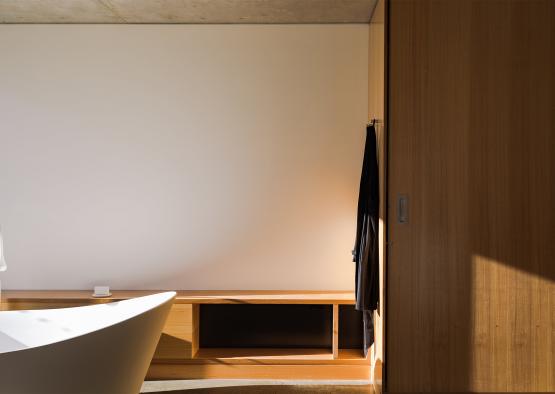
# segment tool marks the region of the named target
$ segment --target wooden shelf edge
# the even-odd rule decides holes
[[[354,293],[350,291],[315,291],[309,290],[289,291],[251,290],[247,291],[231,290],[178,290],[175,303],[198,304],[208,304],[212,303],[223,304],[324,304],[350,305],[355,303]],[[59,302],[77,302],[98,303],[116,301],[153,294],[168,290],[113,290],[111,297],[99,298],[92,297],[92,291],[84,290],[3,290],[2,295],[2,302],[42,302],[46,303]]]
[[[329,359],[325,360],[277,359],[201,359],[195,358],[193,359],[153,359],[151,364],[162,365],[180,365],[185,366],[218,365],[226,365],[231,366],[235,365],[239,366],[244,365],[263,365],[267,366],[282,365],[306,365],[321,366],[346,365],[356,366],[365,365],[370,371],[371,367],[370,360],[362,359],[355,360]]]
[[[204,364],[231,364],[246,365],[250,364],[273,365],[370,365],[370,358],[364,358],[361,350],[353,349],[338,349],[338,356],[335,358],[331,349],[317,348],[295,348],[291,349],[283,348],[200,348],[195,352],[195,357],[188,359],[154,359],[152,363],[161,364],[181,364],[185,365]]]
[[[199,348],[196,355],[195,359],[228,360],[273,360],[277,359],[282,360],[312,360],[316,361],[323,360],[332,360],[333,356],[331,349],[319,348]]]
[[[274,365],[270,368],[266,365],[262,364],[240,365],[231,365],[218,363],[210,364],[165,364],[152,363],[149,368],[146,380],[175,379],[208,379],[212,378],[225,379],[320,379],[327,380],[331,378],[339,380],[370,380],[370,369],[368,365],[346,365],[337,364],[333,365],[313,364],[299,365],[301,364]]]

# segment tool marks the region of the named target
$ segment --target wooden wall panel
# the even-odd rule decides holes
[[[385,113],[384,109],[385,103],[384,97],[385,93],[385,16],[386,0],[378,0],[369,27],[369,72],[368,79],[369,102],[368,119],[377,119],[376,128],[378,143],[378,163],[380,179],[380,215],[379,228],[380,294],[380,304],[378,310],[374,315],[375,327],[375,341],[372,353],[372,377],[375,383],[375,392],[381,391],[382,367],[384,359],[385,311],[385,272],[386,218],[386,163],[387,159]]]
[[[555,181],[555,1],[422,1],[390,0],[389,11],[388,129],[389,133],[389,253],[388,266],[387,389],[394,392],[498,391],[555,391]],[[396,196],[405,193],[409,196],[409,224],[396,223]]]

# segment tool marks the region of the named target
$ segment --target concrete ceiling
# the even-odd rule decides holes
[[[264,23],[365,23],[369,22],[377,0],[0,0],[0,23],[155,23],[163,24],[190,23],[194,24],[227,23],[255,24]]]

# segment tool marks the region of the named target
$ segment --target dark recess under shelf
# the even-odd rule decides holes
[[[356,310],[354,305],[339,305],[339,348],[342,349],[362,349],[363,343],[363,331],[362,312]]]
[[[201,348],[332,348],[332,305],[277,305],[255,304],[206,304],[200,306],[200,325],[199,344]]]

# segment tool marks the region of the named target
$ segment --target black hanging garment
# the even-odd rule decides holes
[[[376,145],[376,134],[374,124],[367,125],[367,131],[362,171],[361,175],[358,204],[357,227],[355,246],[353,252],[353,260],[356,264],[355,283],[356,309],[361,311],[363,315],[363,325],[364,329],[363,348],[365,356],[374,341],[373,311],[377,309],[379,298],[379,277],[378,244],[379,196],[379,178]]]

